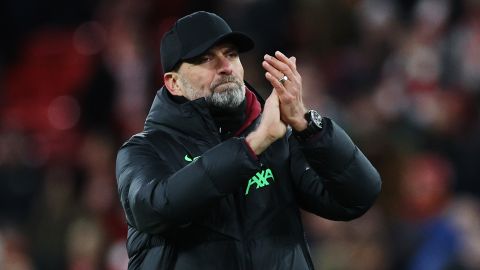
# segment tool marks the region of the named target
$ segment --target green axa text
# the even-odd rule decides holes
[[[274,177],[271,170],[268,167],[267,169],[257,172],[254,176],[250,178],[246,189],[245,195],[248,195],[250,190],[251,186],[255,184],[255,188],[258,189],[269,185],[268,179],[274,180]]]

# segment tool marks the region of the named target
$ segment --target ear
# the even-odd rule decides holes
[[[166,73],[165,73],[163,78],[164,80],[164,84],[167,89],[170,93],[171,94],[177,96],[183,96],[183,94],[180,89],[181,89],[179,84],[178,77],[178,73],[174,72],[168,72]]]

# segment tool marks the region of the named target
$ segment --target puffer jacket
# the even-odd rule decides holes
[[[324,117],[324,128],[318,135],[306,142],[300,143],[289,132],[256,158],[245,143],[245,136],[257,126],[261,116],[254,120],[241,134],[222,141],[204,98],[180,104],[173,102],[166,89],[161,88],[157,93],[146,121],[144,131],[130,138],[119,150],[116,170],[118,190],[128,225],[127,251],[130,259],[128,269],[173,269],[178,270],[207,269],[278,270],[313,269],[300,215],[302,209],[331,220],[349,220],[359,217],[369,209],[380,191],[381,181],[376,170],[343,130],[330,119]],[[256,98],[249,90],[249,98]]]

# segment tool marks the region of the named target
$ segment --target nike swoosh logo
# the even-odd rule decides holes
[[[190,162],[194,161],[200,157],[198,156],[193,158],[193,159],[190,157],[189,156],[187,153],[184,157],[185,161]]]

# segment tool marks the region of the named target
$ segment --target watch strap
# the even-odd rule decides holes
[[[313,110],[311,110],[304,114],[305,119],[307,122],[307,128],[299,132],[300,131],[293,130],[293,134],[299,141],[303,142],[315,135],[322,130],[323,126],[322,119],[323,121],[323,119],[319,113]]]

